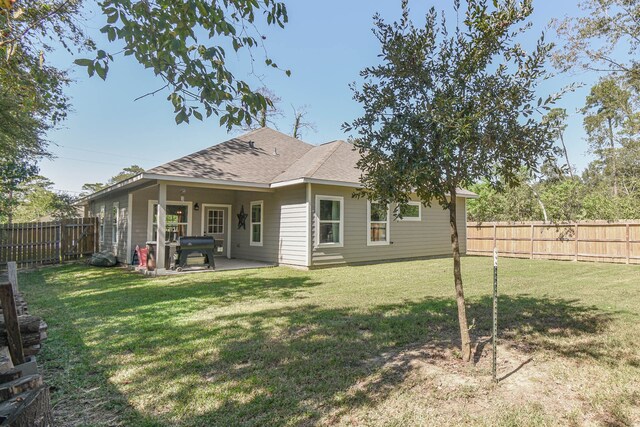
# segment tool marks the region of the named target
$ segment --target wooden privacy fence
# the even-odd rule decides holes
[[[467,255],[491,255],[495,244],[501,256],[536,259],[549,259],[636,264],[640,264],[640,221],[628,222],[613,222],[595,221],[588,222],[553,224],[545,224],[541,222],[512,223],[504,222],[479,223],[469,222],[467,226]]]
[[[54,264],[90,255],[97,251],[98,235],[98,218],[75,218],[65,220],[50,222],[18,223],[10,224],[0,224],[0,269],[6,269],[7,261],[16,261],[19,267],[28,267],[47,264]]]

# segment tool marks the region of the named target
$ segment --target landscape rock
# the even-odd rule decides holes
[[[108,251],[94,253],[91,258],[89,262],[90,265],[94,266],[107,267],[111,267],[117,265],[117,258],[113,253]]]

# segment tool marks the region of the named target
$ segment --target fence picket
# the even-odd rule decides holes
[[[467,228],[467,254],[490,256],[494,246],[498,246],[502,255],[511,257],[553,259],[583,261],[640,264],[640,235],[636,234],[636,230],[640,230],[640,221],[610,222],[593,221],[589,222],[549,224],[532,221],[521,223],[510,223],[502,222],[480,223],[469,222]],[[530,230],[530,235],[526,235],[525,230]]]
[[[8,261],[15,261],[18,267],[22,268],[45,264],[54,264],[90,255],[94,252],[93,248],[94,244],[93,237],[98,223],[96,218],[80,218],[76,219],[53,222],[17,223],[9,224],[0,224],[0,269],[6,269]]]

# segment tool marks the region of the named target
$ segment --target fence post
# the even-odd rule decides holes
[[[534,249],[534,224],[531,224],[531,234],[530,255],[530,259],[533,259]]]
[[[17,267],[17,263],[14,261],[7,262],[8,277],[9,283],[11,283],[14,295],[18,293],[18,284]]]
[[[11,283],[0,284],[0,303],[2,304],[3,314],[7,336],[7,342],[14,365],[17,365],[25,363],[25,359],[22,344],[22,340],[19,325],[16,305]]]
[[[630,225],[627,221],[626,226],[626,264],[630,264],[630,254],[631,250],[630,245]]]
[[[497,230],[496,223],[494,223],[493,226],[493,247],[496,248],[497,238]]]
[[[574,261],[578,261],[578,250],[579,246],[578,231],[578,223],[576,223],[574,232],[575,248]]]

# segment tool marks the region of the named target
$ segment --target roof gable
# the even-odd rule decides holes
[[[344,141],[338,140],[316,146],[310,150],[294,163],[284,172],[275,178],[273,182],[282,182],[302,178],[307,178],[356,183],[360,182],[361,172],[357,167],[359,156],[353,145]]]

